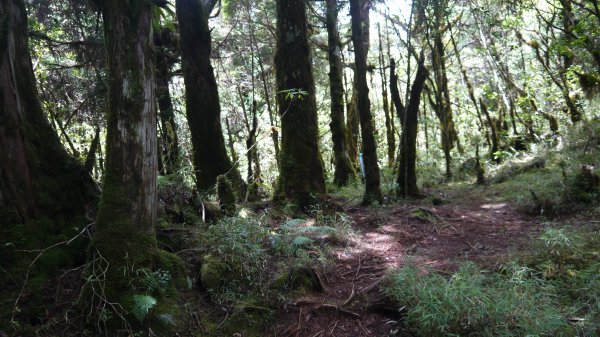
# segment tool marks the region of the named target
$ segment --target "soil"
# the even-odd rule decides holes
[[[321,273],[325,291],[306,294],[296,299],[277,317],[272,336],[294,337],[312,337],[413,336],[402,325],[400,312],[380,294],[381,284],[385,275],[390,269],[402,267],[409,261],[424,269],[431,268],[443,273],[449,273],[457,268],[459,261],[471,260],[486,268],[492,268],[513,250],[517,249],[538,233],[541,225],[538,218],[528,216],[519,211],[517,206],[483,197],[475,193],[468,193],[450,202],[435,206],[429,200],[412,201],[376,208],[351,207],[345,211],[354,219],[353,227],[356,234],[347,245],[333,246],[333,258],[335,267]]]

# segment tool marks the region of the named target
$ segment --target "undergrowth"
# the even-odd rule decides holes
[[[537,243],[533,252],[514,259],[495,272],[485,271],[469,262],[463,264],[459,271],[448,277],[430,271],[423,271],[411,265],[391,273],[384,291],[398,306],[408,326],[421,336],[597,336],[600,332],[600,263],[597,258],[600,251],[600,242],[597,229],[564,229],[548,228],[543,233]]]

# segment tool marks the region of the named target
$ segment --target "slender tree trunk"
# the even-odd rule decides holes
[[[86,209],[91,217],[97,200],[97,189],[89,175],[77,161],[68,155],[48,121],[42,109],[38,96],[28,45],[27,15],[24,2],[20,0],[0,0],[0,246],[3,253],[9,242],[21,249],[45,247],[50,244],[50,237],[59,237],[76,226],[87,224]],[[45,223],[53,225],[40,226]]]
[[[193,160],[197,187],[200,192],[214,192],[218,175],[227,174],[239,195],[243,194],[245,185],[238,170],[233,165],[227,154],[221,124],[221,109],[217,84],[210,59],[211,53],[211,39],[208,21],[211,8],[207,8],[203,1],[197,0],[176,0],[176,11],[179,25],[182,67],[186,91],[186,112],[192,139],[193,151]]]
[[[172,100],[170,94],[169,85],[171,78],[171,70],[172,62],[168,55],[168,48],[171,40],[168,29],[163,29],[163,31],[156,35],[155,39],[156,47],[156,92],[159,110],[159,117],[161,124],[162,137],[163,161],[164,173],[168,174],[172,174],[178,171],[180,167],[179,148],[179,143]]]
[[[319,149],[316,98],[316,94],[310,56],[310,48],[308,42],[308,33],[306,9],[304,0],[277,0],[277,49],[275,59],[279,112],[281,119],[282,134],[280,159],[280,172],[275,199],[280,200],[287,199],[302,208],[315,202],[314,195],[326,192],[323,166]],[[304,92],[293,95],[298,89]]]
[[[440,28],[438,28],[434,35],[432,58],[432,62],[434,74],[434,79],[436,87],[436,99],[435,112],[440,122],[442,145],[445,159],[446,177],[448,179],[452,178],[451,165],[451,151],[454,147],[454,143],[458,140],[452,116],[451,104],[446,71],[445,58],[445,48],[442,39]]]
[[[489,155],[493,160],[496,153],[499,149],[499,137],[498,137],[496,125],[494,121],[490,115],[486,104],[485,104],[481,98],[479,100],[481,110],[484,114],[486,116],[487,122],[490,128],[491,134],[491,140],[492,144]]]
[[[148,2],[126,2],[119,0],[104,0],[101,7],[103,17],[107,59],[108,101],[106,151],[106,170],[101,201],[96,223],[96,229],[90,247],[90,260],[103,259],[108,263],[103,286],[106,301],[119,304],[130,311],[133,291],[123,275],[133,268],[153,268],[157,249],[155,230],[157,202],[157,131],[155,85],[155,66],[152,55],[152,20],[153,6]]]
[[[278,160],[280,151],[279,140],[279,133],[277,129],[277,124],[274,117],[274,112],[272,108],[271,97],[268,84],[267,75],[265,71],[263,61],[258,53],[257,59],[260,71],[261,79],[263,86],[263,91],[265,96],[265,100],[267,105],[267,110],[269,114],[269,118],[271,127],[271,135],[274,147],[277,168],[279,171],[279,162]]]
[[[233,162],[236,167],[238,166],[237,163],[239,159],[236,151],[234,145],[235,143],[233,139],[233,135],[230,124],[229,119],[230,118],[226,118],[226,127],[228,138],[228,145],[230,152],[231,157]]]
[[[363,162],[365,170],[365,194],[363,198],[363,204],[371,204],[375,202],[383,203],[383,197],[380,187],[380,179],[377,152],[377,145],[375,141],[374,135],[372,115],[370,110],[369,91],[367,80],[367,63],[363,29],[361,17],[362,16],[360,0],[350,0],[350,11],[352,19],[352,37],[355,54],[355,81],[357,89],[358,103],[358,108],[361,130],[362,144]]]
[[[417,72],[411,89],[409,101],[404,116],[399,116],[401,120],[404,118],[403,128],[400,147],[400,162],[397,180],[398,188],[397,192],[399,196],[410,197],[418,196],[419,192],[417,184],[416,164],[417,156],[417,151],[418,115],[421,96],[425,82],[428,76],[428,71],[424,64],[424,56],[421,54],[418,64]]]
[[[360,132],[358,110],[358,99],[356,85],[353,83],[350,98],[346,105],[347,116],[346,123],[346,139],[348,150],[348,156],[354,168],[354,171],[360,170],[359,157],[359,134]]]
[[[390,112],[387,87],[388,87],[386,74],[385,69],[386,68],[385,63],[380,25],[378,24],[379,52],[380,74],[382,82],[382,92],[383,108],[384,112],[386,129],[388,165],[389,167],[393,166],[395,159],[396,143],[394,127],[393,122],[393,116]]]
[[[344,110],[344,99],[343,95],[344,91],[342,73],[341,48],[340,49],[338,30],[338,18],[337,0],[327,0],[327,21],[328,43],[328,50],[331,105],[331,118],[330,127],[332,135],[335,168],[334,179],[334,184],[338,186],[344,186],[356,176],[354,169],[347,151],[347,143]]]

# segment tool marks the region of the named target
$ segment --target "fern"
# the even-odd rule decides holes
[[[295,246],[303,246],[314,242],[315,241],[307,237],[301,236],[299,236],[294,239],[292,243]]]
[[[152,308],[157,304],[157,300],[153,297],[148,295],[133,295],[133,299],[134,303],[131,313],[141,322],[145,319]]]

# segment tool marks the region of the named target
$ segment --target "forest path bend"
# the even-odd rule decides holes
[[[433,206],[423,200],[375,208],[354,207],[347,210],[353,221],[354,234],[347,245],[334,247],[333,253],[335,266],[321,275],[325,288],[323,293],[312,292],[294,300],[285,312],[276,319],[275,336],[317,337],[322,336],[346,337],[413,336],[402,328],[398,320],[398,314],[379,292],[381,282],[389,269],[401,267],[410,261],[423,269],[430,268],[447,272],[455,270],[460,261],[471,260],[488,267],[513,249],[527,243],[528,239],[539,231],[540,225],[536,220],[517,211],[514,206],[507,203],[471,198],[455,203]]]

